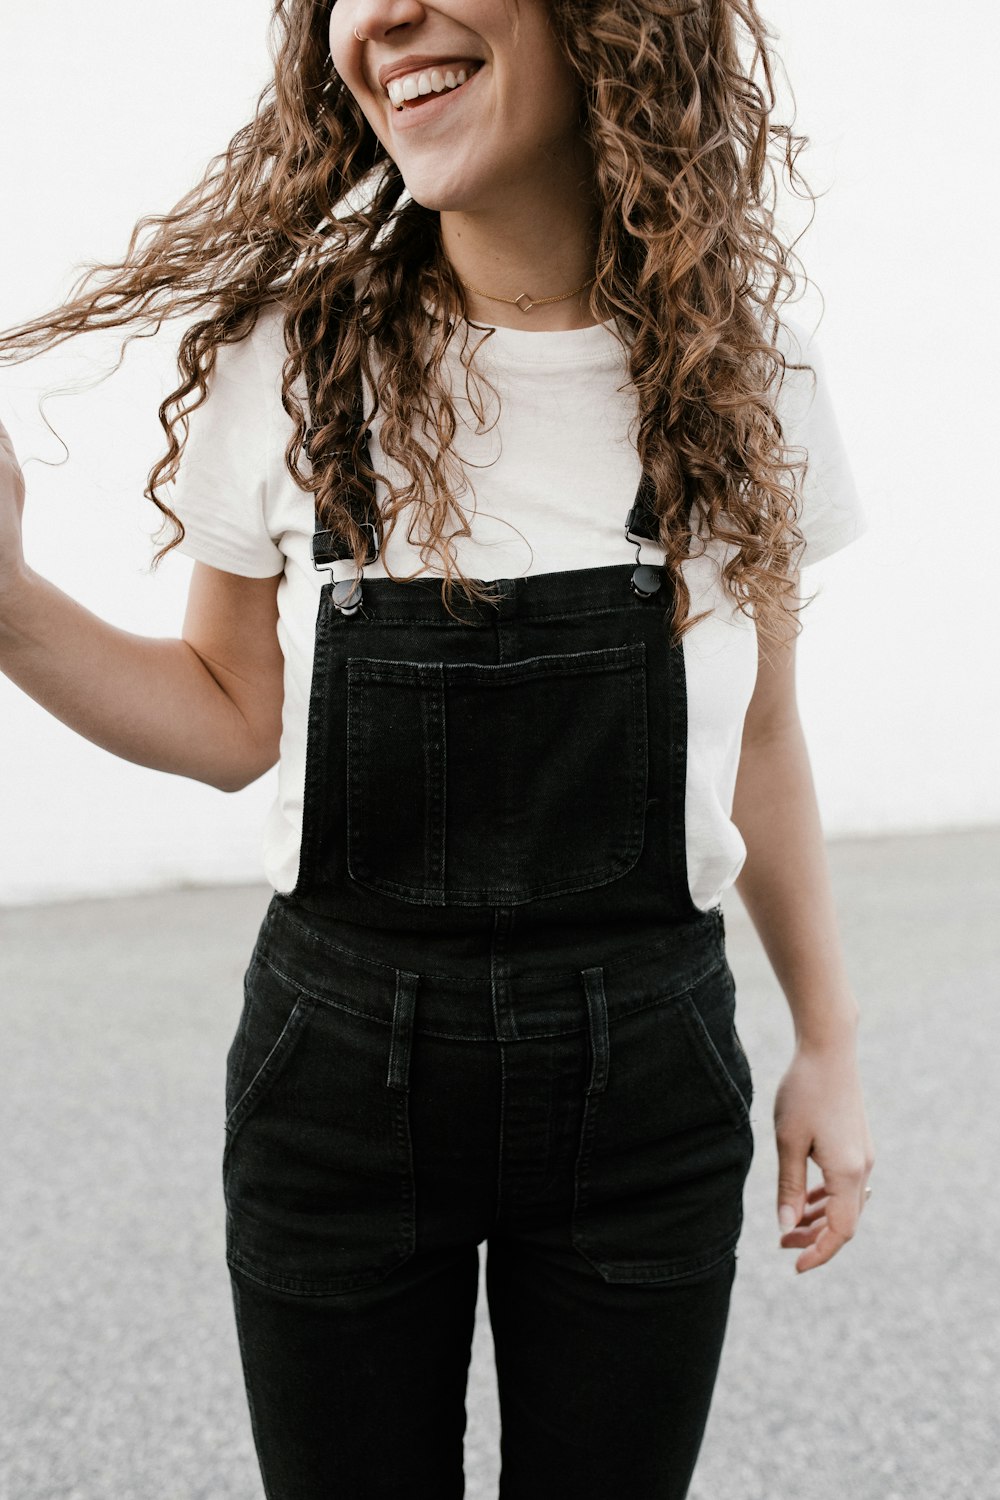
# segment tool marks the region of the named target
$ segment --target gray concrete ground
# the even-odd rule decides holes
[[[0,1497],[4,1500],[261,1500],[245,1405],[226,1273],[220,1174],[224,1057],[239,1014],[242,974],[270,892],[249,886],[0,911],[0,1137],[2,1141]],[[871,1200],[856,1237],[829,1265],[799,1277],[777,1239],[772,1108],[775,1087],[791,1053],[789,1014],[738,900],[726,903],[731,961],[739,982],[739,1030],[754,1067],[756,1151],[726,1348],[691,1500],[989,1500],[1000,1495],[998,1388],[1000,1198],[996,1192],[998,1013],[1000,997],[1000,835],[994,831],[833,844],[831,856],[846,944],[864,1015],[860,1048],[877,1159]],[[485,1303],[481,1296],[469,1396],[468,1500],[496,1496],[498,1422]]]

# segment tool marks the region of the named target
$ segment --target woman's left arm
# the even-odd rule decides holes
[[[795,1052],[777,1090],[774,1111],[778,1159],[778,1197],[781,1244],[786,1248],[806,1247],[796,1262],[796,1271],[806,1271],[830,1260],[854,1234],[875,1155],[863,1103],[856,1044],[860,1012],[850,984],[841,945],[818,806],[795,694],[795,643],[790,629],[786,645],[770,648],[771,660],[762,657],[744,729],[732,816],[747,846],[747,857],[736,886],[788,1002],[794,1023]],[[823,1183],[807,1192],[807,1160],[811,1156],[823,1174]]]

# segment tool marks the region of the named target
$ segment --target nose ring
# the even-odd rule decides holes
[[[357,39],[360,43],[368,39],[363,37],[357,32],[356,26],[354,29],[354,33]]]

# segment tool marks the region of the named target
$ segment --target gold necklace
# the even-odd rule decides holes
[[[597,277],[593,277],[574,291],[559,296],[533,299],[526,292],[522,292],[516,299],[509,299],[488,294],[458,278],[462,286],[490,300],[494,300],[518,306],[522,312],[526,314],[535,306],[560,301],[576,295],[594,282]],[[521,305],[522,298],[528,303],[525,307]]]

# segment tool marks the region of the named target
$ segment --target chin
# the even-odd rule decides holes
[[[442,174],[431,167],[420,169],[409,173],[400,165],[406,190],[415,202],[431,211],[467,212],[488,211],[491,203],[491,195],[488,185],[455,180],[442,180]]]
[[[443,188],[438,184],[434,186],[424,184],[419,181],[412,182],[404,175],[404,183],[409,196],[421,206],[431,211],[460,211],[469,206],[465,196]]]
[[[457,202],[452,198],[439,192],[429,192],[423,193],[408,187],[409,194],[413,201],[428,210],[436,212],[449,211],[459,211],[465,206],[462,202]]]

